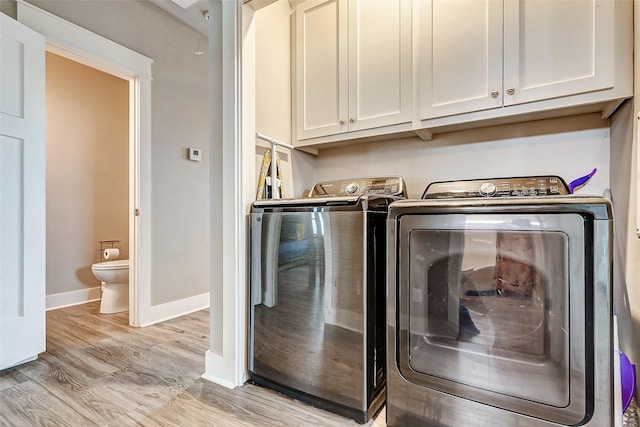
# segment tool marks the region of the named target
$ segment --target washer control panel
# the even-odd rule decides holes
[[[374,194],[379,194],[406,197],[405,183],[402,177],[396,176],[392,177],[359,178],[316,183],[309,193],[308,197],[332,197],[355,196]]]
[[[519,177],[452,181],[436,182],[429,184],[422,197],[424,199],[441,199],[460,198],[483,197],[517,197],[563,195],[571,194],[564,180],[557,176],[533,176],[531,177]]]

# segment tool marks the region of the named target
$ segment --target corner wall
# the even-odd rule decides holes
[[[614,213],[614,305],[618,318],[620,348],[634,364],[640,364],[640,350],[638,346],[640,338],[640,240],[636,234],[637,198],[637,155],[637,125],[634,119],[634,103],[632,99],[625,104],[612,120],[611,131],[611,184]]]
[[[208,55],[194,55],[200,37],[200,48],[207,52],[207,41],[198,33],[165,13],[151,2],[125,1],[54,1],[32,0],[34,5],[141,54],[153,59],[152,103],[151,132],[152,136],[151,157],[151,226],[152,242],[151,261],[151,305],[157,306],[209,293],[209,192],[208,111],[209,107],[208,84]],[[203,148],[203,162],[187,161],[187,147]]]

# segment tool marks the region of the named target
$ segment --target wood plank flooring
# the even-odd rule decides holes
[[[148,426],[152,427],[189,426],[325,426],[329,427],[358,426],[354,421],[307,405],[267,389],[248,384],[231,390],[199,378],[204,371],[204,355],[209,346],[209,311],[205,310],[145,328],[134,328],[127,325],[128,313],[102,315],[98,314],[97,302],[47,312],[47,351],[34,361],[0,372],[0,426],[20,427],[27,426]],[[368,426],[385,427],[384,410]]]

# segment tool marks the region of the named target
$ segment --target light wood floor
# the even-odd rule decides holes
[[[267,389],[248,384],[231,390],[199,378],[204,371],[204,355],[209,346],[209,314],[207,310],[144,328],[134,328],[127,325],[128,313],[98,315],[98,302],[47,312],[47,350],[35,361],[0,372],[0,426],[149,426],[158,427],[181,426],[358,426],[354,421],[309,406]],[[385,427],[385,410],[367,424],[372,427]]]

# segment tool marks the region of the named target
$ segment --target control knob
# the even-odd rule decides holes
[[[497,188],[495,184],[489,182],[485,182],[480,186],[480,190],[479,191],[482,196],[489,197],[495,195],[497,191]]]
[[[351,182],[353,183],[348,184],[345,189],[346,192],[351,195],[357,192],[359,188],[358,184],[355,182]]]

